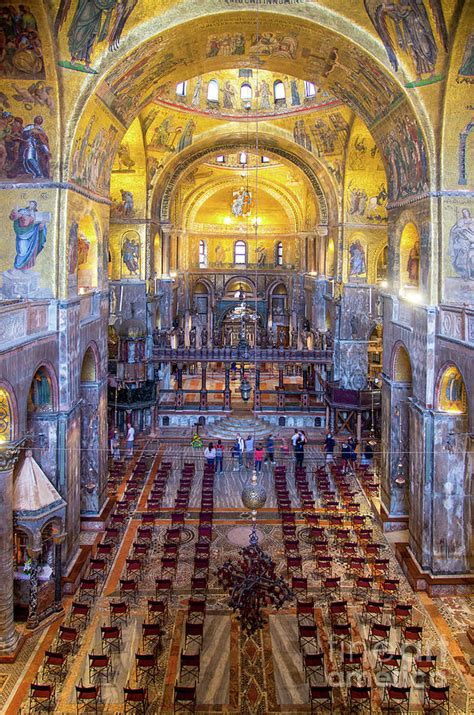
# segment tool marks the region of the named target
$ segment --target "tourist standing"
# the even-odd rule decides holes
[[[295,451],[296,467],[301,467],[303,466],[304,456],[304,443],[302,439],[298,438],[298,439],[295,446]]]
[[[300,437],[299,433],[297,429],[294,429],[294,433],[291,438],[292,447],[293,449],[293,453],[296,460],[296,446],[297,442]]]
[[[120,458],[120,439],[119,434],[117,430],[114,430],[114,435],[112,441],[112,455],[114,460],[119,460]]]
[[[216,473],[223,474],[223,470],[224,444],[223,446],[221,439],[218,439],[215,450],[216,452],[216,464],[215,469]]]
[[[342,463],[343,473],[346,473],[348,467],[350,462],[351,450],[351,449],[347,441],[343,441],[341,451]]]
[[[255,449],[255,469],[257,473],[261,472],[264,455],[264,450],[262,445],[260,444],[259,443]]]
[[[245,441],[245,466],[250,469],[252,466],[254,450],[254,440],[252,435],[248,435]]]
[[[266,454],[265,461],[268,461],[273,466],[274,460],[275,444],[272,433],[267,437],[266,444]]]
[[[335,441],[330,431],[325,438],[324,449],[326,453],[326,462],[333,462],[334,458],[333,453],[334,453]]]
[[[127,451],[127,457],[133,457],[134,446],[135,430],[130,421],[127,425],[126,445]]]
[[[232,450],[232,455],[235,461],[236,459],[238,467],[234,467],[233,471],[237,471],[241,469],[243,463],[244,441],[239,432],[235,440]]]
[[[216,449],[214,447],[212,442],[205,448],[204,453],[204,457],[205,457],[207,461],[207,465],[211,465],[215,468],[216,453]]]
[[[364,450],[361,461],[362,466],[363,465],[370,465],[372,464],[373,456],[373,449],[370,443],[368,441],[365,445]]]

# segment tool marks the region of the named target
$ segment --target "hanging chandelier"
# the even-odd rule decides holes
[[[278,610],[288,601],[294,598],[294,594],[285,580],[277,575],[275,561],[259,546],[256,525],[257,510],[265,504],[267,496],[264,486],[258,482],[256,471],[254,470],[250,481],[244,488],[242,492],[243,505],[251,511],[252,521],[252,528],[249,539],[249,545],[239,550],[240,560],[227,560],[217,571],[218,580],[223,589],[227,591],[230,597],[229,605],[238,615],[242,632],[250,635],[262,628],[265,623],[264,609],[270,607]]]

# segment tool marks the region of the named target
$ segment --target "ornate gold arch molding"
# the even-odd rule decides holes
[[[204,185],[196,192],[192,192],[185,202],[182,213],[183,219],[181,224],[183,229],[192,231],[196,216],[201,207],[215,192],[227,187],[235,189],[236,181],[229,177],[224,180],[217,179]],[[258,182],[260,187],[271,196],[279,201],[288,218],[294,225],[296,231],[303,230],[304,213],[295,196],[290,194],[290,192],[277,184],[272,183],[265,179],[259,178]]]
[[[177,167],[169,173],[162,186],[161,196],[157,198],[158,213],[159,219],[162,223],[169,223],[172,198],[182,176],[194,164],[201,161],[211,153],[222,153],[235,151],[236,146],[242,146],[246,144],[246,140],[237,137],[234,141],[223,141],[215,143],[212,148],[208,147],[198,149],[181,159]],[[328,226],[330,212],[326,195],[321,185],[320,179],[311,165],[295,153],[285,148],[273,146],[267,148],[264,141],[260,145],[262,151],[266,151],[280,157],[293,164],[306,176],[313,190],[318,207],[319,225]],[[337,202],[334,195],[334,210],[330,213],[337,215]]]
[[[175,10],[163,13],[158,22],[156,14],[135,26],[121,44],[112,67],[107,67],[111,56],[104,53],[97,58],[96,69],[103,74],[98,82],[88,76],[82,90],[75,87],[76,97],[65,97],[71,100],[70,118],[64,134],[70,150],[65,147],[65,157],[70,169],[69,176],[83,187],[87,181],[87,172],[74,176],[71,154],[76,143],[83,136],[87,122],[83,116],[93,117],[92,137],[105,120],[94,116],[94,105],[104,103],[119,124],[117,140],[122,128],[126,129],[137,115],[153,98],[159,83],[182,81],[198,74],[236,67],[253,67],[256,61],[264,63],[265,69],[301,79],[315,78],[322,88],[345,103],[366,122],[383,154],[390,178],[390,202],[393,206],[414,200],[435,186],[437,162],[434,131],[423,96],[416,88],[409,93],[402,85],[409,78],[401,61],[398,76],[390,69],[383,43],[351,18],[317,3],[261,7],[260,30],[274,40],[270,52],[258,49],[255,39],[255,13],[238,5],[236,12],[214,0],[203,0],[202,3],[181,3],[179,17]],[[415,165],[403,157],[406,166],[400,166],[396,145],[401,141],[414,146]],[[229,38],[241,38],[238,52],[220,51],[219,42]]]

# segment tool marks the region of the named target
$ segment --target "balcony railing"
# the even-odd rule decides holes
[[[244,361],[260,363],[266,362],[281,363],[311,363],[328,364],[332,363],[333,355],[332,351],[316,350],[304,350],[285,348],[247,348],[233,347],[185,348],[153,347],[153,361],[158,362],[228,362]]]

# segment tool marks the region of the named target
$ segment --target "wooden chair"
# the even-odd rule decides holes
[[[121,624],[127,625],[130,614],[130,607],[128,601],[123,601],[115,602],[109,601],[110,622],[111,626]]]
[[[384,697],[384,701],[387,707],[387,713],[398,712],[402,712],[409,713],[410,687],[403,687],[392,685],[388,685],[385,690]]]
[[[163,632],[162,627],[160,623],[142,623],[142,646],[144,651],[149,652],[161,647]]]
[[[311,713],[321,713],[325,711],[333,712],[333,706],[332,687],[325,685],[310,685],[310,697]]]
[[[150,682],[154,682],[158,675],[158,667],[157,658],[155,653],[135,653],[136,676],[137,682],[141,685],[146,685]]]
[[[303,653],[303,663],[305,678],[309,682],[311,682],[311,678],[319,676],[323,680],[325,679],[324,658],[324,653],[320,652],[321,653]]]
[[[390,625],[385,625],[381,623],[373,623],[370,629],[368,641],[370,649],[374,648],[379,649],[379,646],[387,646],[390,638]]]
[[[357,672],[363,673],[363,651],[355,651],[351,650],[342,652],[342,666],[344,674],[352,673]]]
[[[350,713],[372,713],[371,704],[372,700],[371,693],[371,688],[368,686],[361,686],[351,685],[349,689],[349,699]]]
[[[42,678],[45,682],[50,679],[54,680],[58,679],[63,680],[67,671],[67,657],[64,653],[52,651],[46,651],[44,655],[42,670]]]
[[[188,604],[188,609],[187,620],[190,622],[194,622],[203,623],[205,618],[206,612],[206,600],[201,598],[197,599],[190,598]]]
[[[33,683],[30,686],[29,707],[28,713],[42,712],[53,713],[55,709],[56,702],[55,695],[55,686],[52,684],[45,684]]]
[[[88,655],[89,669],[89,680],[91,683],[98,677],[104,676],[108,683],[110,677],[112,674],[112,664],[109,655],[103,653],[99,654],[92,653]]]
[[[184,686],[176,684],[174,690],[174,712],[195,712],[196,704],[196,686]]]
[[[308,586],[306,577],[297,577],[293,576],[291,582],[293,591],[297,597],[302,596],[307,597],[307,590]]]
[[[343,622],[347,622],[348,613],[347,608],[347,601],[336,601],[329,603],[329,617],[331,624],[339,623]]]
[[[200,654],[199,652],[192,654],[187,654],[181,651],[180,660],[180,669],[179,674],[180,680],[184,680],[185,678],[189,676],[195,681],[199,681],[200,663]]]
[[[433,712],[437,713],[444,712],[449,714],[449,686],[437,687],[428,684],[424,691],[424,700],[423,705],[425,714]]]
[[[148,617],[149,621],[158,622],[163,625],[166,620],[168,616],[168,604],[167,600],[163,598],[164,599],[148,599]]]
[[[100,685],[84,686],[81,680],[75,688],[76,692],[76,713],[90,711],[92,707],[97,715],[99,706],[101,704],[100,693]]]
[[[77,602],[73,602],[71,608],[69,619],[69,625],[72,627],[81,627],[85,626],[89,623],[90,613],[90,605],[85,603]]]
[[[204,627],[204,622],[190,622],[188,619],[185,624],[185,650],[187,650],[189,645],[193,644],[193,643],[197,645],[200,650],[203,641]]]
[[[314,625],[314,600],[312,599],[309,601],[297,601],[296,606],[296,612],[298,624],[305,625],[305,624]]]
[[[436,672],[437,662],[437,655],[416,655],[413,659],[412,665],[412,669],[415,670],[415,676],[421,676],[424,681],[426,676],[430,676]]]
[[[78,647],[79,641],[79,635],[77,630],[78,629],[61,625],[59,628],[58,634],[56,640],[56,650],[63,653],[75,653]]]
[[[104,652],[108,652],[110,654],[114,652],[120,653],[122,648],[122,639],[120,626],[116,625],[110,626],[101,626],[101,636],[102,648]]]
[[[299,647],[302,652],[304,652],[306,647],[311,648],[317,651],[318,645],[317,627],[314,623],[312,624],[298,624]]]
[[[124,714],[131,713],[135,715],[146,715],[148,707],[148,691],[146,687],[140,687],[132,688],[128,686],[123,688],[124,694]]]

